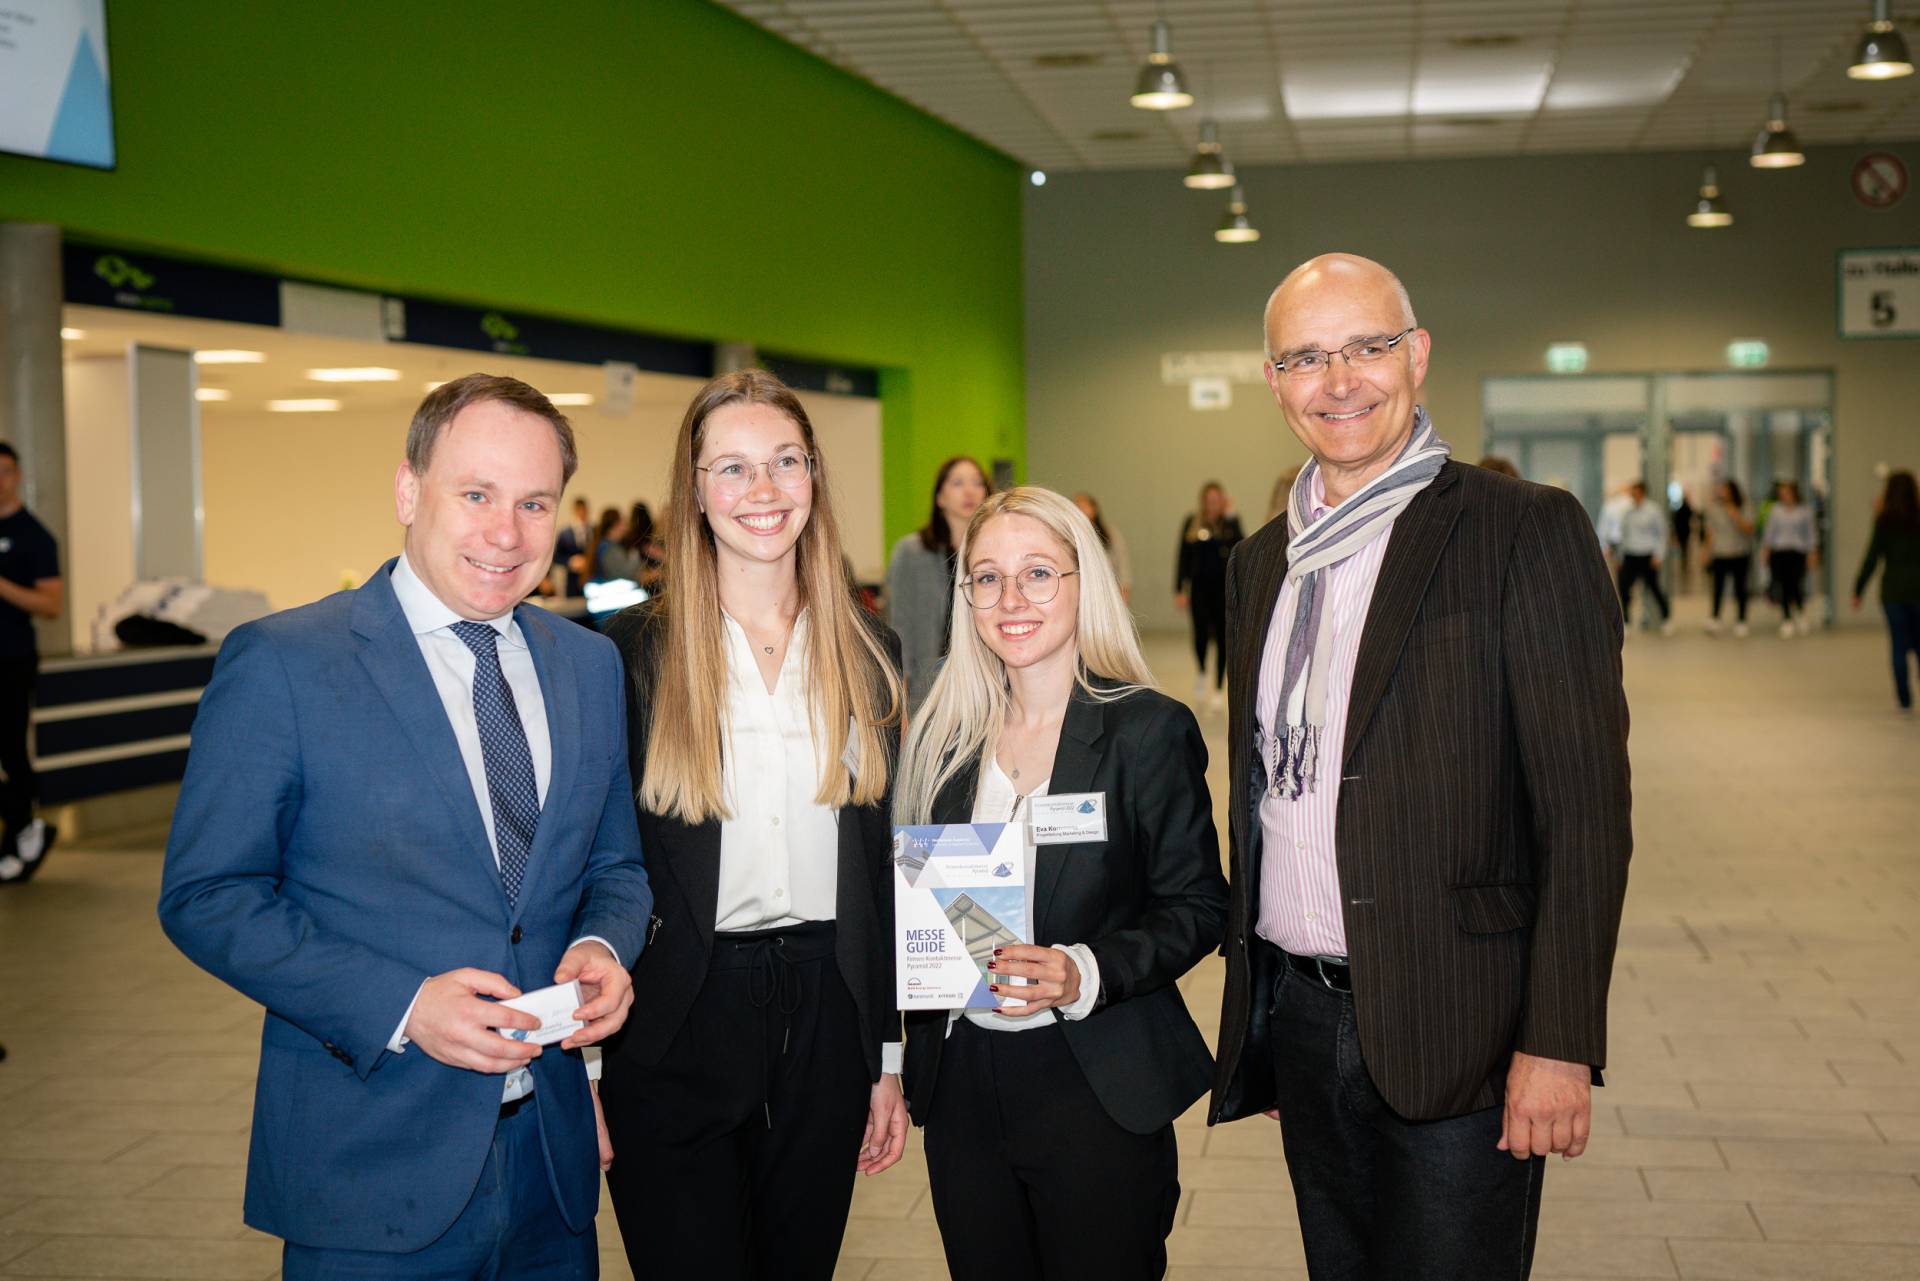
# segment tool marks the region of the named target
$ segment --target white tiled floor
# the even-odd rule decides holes
[[[1635,634],[1628,643],[1638,846],[1614,992],[1611,1085],[1597,1095],[1596,1138],[1588,1157],[1549,1171],[1536,1276],[1560,1278],[1920,1278],[1920,760],[1920,723],[1893,714],[1882,634],[1866,629],[1784,643],[1759,627],[1746,642]],[[277,1274],[278,1245],[242,1227],[239,1207],[259,1012],[175,955],[154,925],[158,835],[61,850],[31,886],[0,892],[0,1035],[12,1055],[0,1068],[0,1276],[264,1280]],[[1193,1114],[1180,1122],[1184,1200],[1170,1248],[1175,1281],[1305,1277],[1277,1134],[1262,1120],[1210,1132]],[[840,1274],[869,1281],[945,1278],[917,1148],[897,1170],[858,1186]],[[1182,985],[1204,1028],[1216,1021],[1221,971],[1211,960]],[[1173,692],[1192,683],[1178,640],[1158,638],[1151,653]],[[629,1276],[610,1217],[602,1216],[605,1275]],[[1218,716],[1210,716],[1216,798],[1224,798]]]

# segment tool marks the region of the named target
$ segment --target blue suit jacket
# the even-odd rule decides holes
[[[539,675],[552,741],[552,773],[517,908],[510,908],[449,719],[389,581],[391,561],[363,587],[245,625],[228,636],[201,702],[167,853],[159,913],[167,934],[190,959],[266,1007],[245,1202],[245,1222],[263,1231],[314,1247],[406,1252],[436,1240],[471,1198],[495,1132],[504,1078],[443,1066],[416,1046],[397,1056],[385,1048],[424,978],[465,965],[499,972],[524,990],[547,985],[566,946],[584,934],[607,938],[630,967],[643,949],[652,900],[642,863],[627,758],[621,666],[611,642],[530,605],[515,611]],[[597,1147],[585,1069],[579,1055],[550,1048],[531,1067],[550,1180],[563,1217],[577,1232],[592,1221],[598,1204]]]

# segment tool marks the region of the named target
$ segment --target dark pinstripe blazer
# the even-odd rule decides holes
[[[1621,681],[1622,616],[1590,522],[1571,494],[1451,462],[1395,521],[1359,645],[1340,770],[1336,847],[1362,1057],[1379,1092],[1400,1115],[1415,1121],[1456,1116],[1500,1102],[1511,1052],[1604,1065],[1607,997],[1631,846],[1626,706]],[[1231,896],[1225,946],[1228,967],[1210,1121],[1232,1120],[1276,1105],[1266,1019],[1269,1000],[1250,949],[1258,914],[1262,830],[1256,813],[1263,781],[1254,704],[1262,650],[1286,571],[1286,521],[1277,519],[1238,547],[1227,573]]]

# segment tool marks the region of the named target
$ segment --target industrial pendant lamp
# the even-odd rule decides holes
[[[1223,243],[1250,243],[1258,240],[1261,234],[1252,224],[1249,218],[1242,187],[1236,182],[1233,187],[1230,201],[1221,223],[1214,233],[1216,241]]]
[[[1210,190],[1231,187],[1235,181],[1233,168],[1224,155],[1222,146],[1219,142],[1216,122],[1210,118],[1201,120],[1198,147],[1189,170],[1182,183],[1190,189]]]
[[[1130,100],[1134,107],[1152,110],[1171,110],[1191,106],[1194,100],[1177,65],[1172,59],[1170,26],[1163,17],[1153,23],[1150,36],[1150,50],[1147,62],[1140,71],[1135,90]]]
[[[1777,92],[1770,97],[1767,121],[1754,140],[1749,157],[1750,165],[1756,168],[1771,169],[1794,167],[1804,164],[1805,157],[1796,136],[1788,125],[1786,116],[1787,102],[1785,94]]]
[[[1874,0],[1872,20],[1859,39],[1854,59],[1846,72],[1850,78],[1865,80],[1883,80],[1913,75],[1914,67],[1906,42],[1892,20],[1890,0]]]
[[[1693,211],[1686,217],[1687,225],[1696,228],[1717,228],[1729,226],[1735,221],[1721,198],[1717,182],[1717,173],[1714,166],[1709,165],[1704,168],[1697,202]]]

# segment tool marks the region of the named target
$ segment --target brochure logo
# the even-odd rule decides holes
[[[1094,813],[1096,808],[1092,800],[1083,800],[1077,808],[1077,812],[1084,815],[1089,815]]]
[[[993,867],[991,874],[997,878],[1006,878],[1012,875],[1011,865],[1005,861]]]

